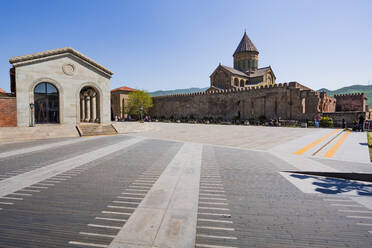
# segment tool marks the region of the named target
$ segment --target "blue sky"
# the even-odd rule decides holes
[[[16,56],[68,46],[72,47],[113,71],[115,73],[111,81],[112,88],[124,85],[150,91],[154,90],[209,86],[209,76],[220,62],[225,65],[232,66],[232,55],[245,30],[259,51],[259,67],[272,66],[278,82],[296,81],[315,89],[324,87],[334,89],[353,84],[372,84],[372,1],[315,0],[279,1],[227,1],[212,0],[162,1],[123,0],[119,1],[67,0],[44,1],[38,0],[13,1],[2,1],[0,9],[0,88],[9,91],[9,57]]]

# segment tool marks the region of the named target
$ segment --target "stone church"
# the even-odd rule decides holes
[[[210,78],[211,85],[208,91],[215,90],[230,89],[249,88],[257,86],[274,85],[276,77],[274,73],[270,66],[258,68],[258,57],[259,53],[257,49],[245,32],[240,42],[233,55],[234,62],[234,66],[233,68],[220,64],[211,75]]]

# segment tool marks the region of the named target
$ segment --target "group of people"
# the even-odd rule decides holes
[[[364,132],[364,128],[365,118],[364,119],[363,115],[360,115],[358,119],[353,122],[352,130],[355,131],[359,131]],[[318,114],[317,114],[314,119],[315,123],[315,127],[318,128],[319,128],[320,119],[321,119],[320,115]],[[345,119],[342,119],[342,128],[347,128],[347,127]]]

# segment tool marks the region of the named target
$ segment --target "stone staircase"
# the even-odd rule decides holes
[[[34,127],[0,127],[0,143],[4,143],[15,142],[36,140],[52,138],[80,137],[75,125],[71,124],[39,124]]]
[[[80,124],[76,126],[77,129],[81,137],[82,136],[89,136],[108,135],[113,135],[118,134],[117,130],[110,124],[106,125],[95,124],[91,123],[93,124],[86,123],[88,124]]]

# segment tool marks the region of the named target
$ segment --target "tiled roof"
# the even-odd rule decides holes
[[[111,91],[111,92],[118,91],[135,91],[137,90],[129,87],[124,86],[122,87],[116,88],[112,90]]]
[[[270,66],[268,67],[260,68],[256,70],[249,73],[248,71],[246,72],[249,77],[255,77],[264,76],[267,72],[267,71],[271,69]]]
[[[246,32],[245,32],[242,39],[239,44],[237,48],[234,53],[234,56],[236,53],[245,52],[257,52],[258,54],[258,50],[257,49],[247,35]]]
[[[220,66],[229,71],[233,74],[236,75],[243,76],[247,78],[259,77],[263,76],[270,70],[272,71],[270,66],[257,69],[257,70],[250,72],[249,71],[243,72],[227,66],[221,65]],[[275,78],[275,75],[274,76]]]
[[[56,55],[67,53],[73,54],[86,62],[98,68],[109,75],[113,75],[113,72],[112,72],[103,66],[92,60],[74,49],[70,47],[64,47],[66,48],[62,48],[35,53],[21,56],[13,57],[10,58],[9,61],[11,64],[15,64],[20,63],[31,60],[43,58]]]
[[[220,66],[227,70],[236,75],[238,75],[242,76],[247,77],[248,75],[241,71],[234,69],[234,68],[222,65]]]
[[[0,87],[0,93],[5,93],[3,94],[7,93],[2,89]]]

